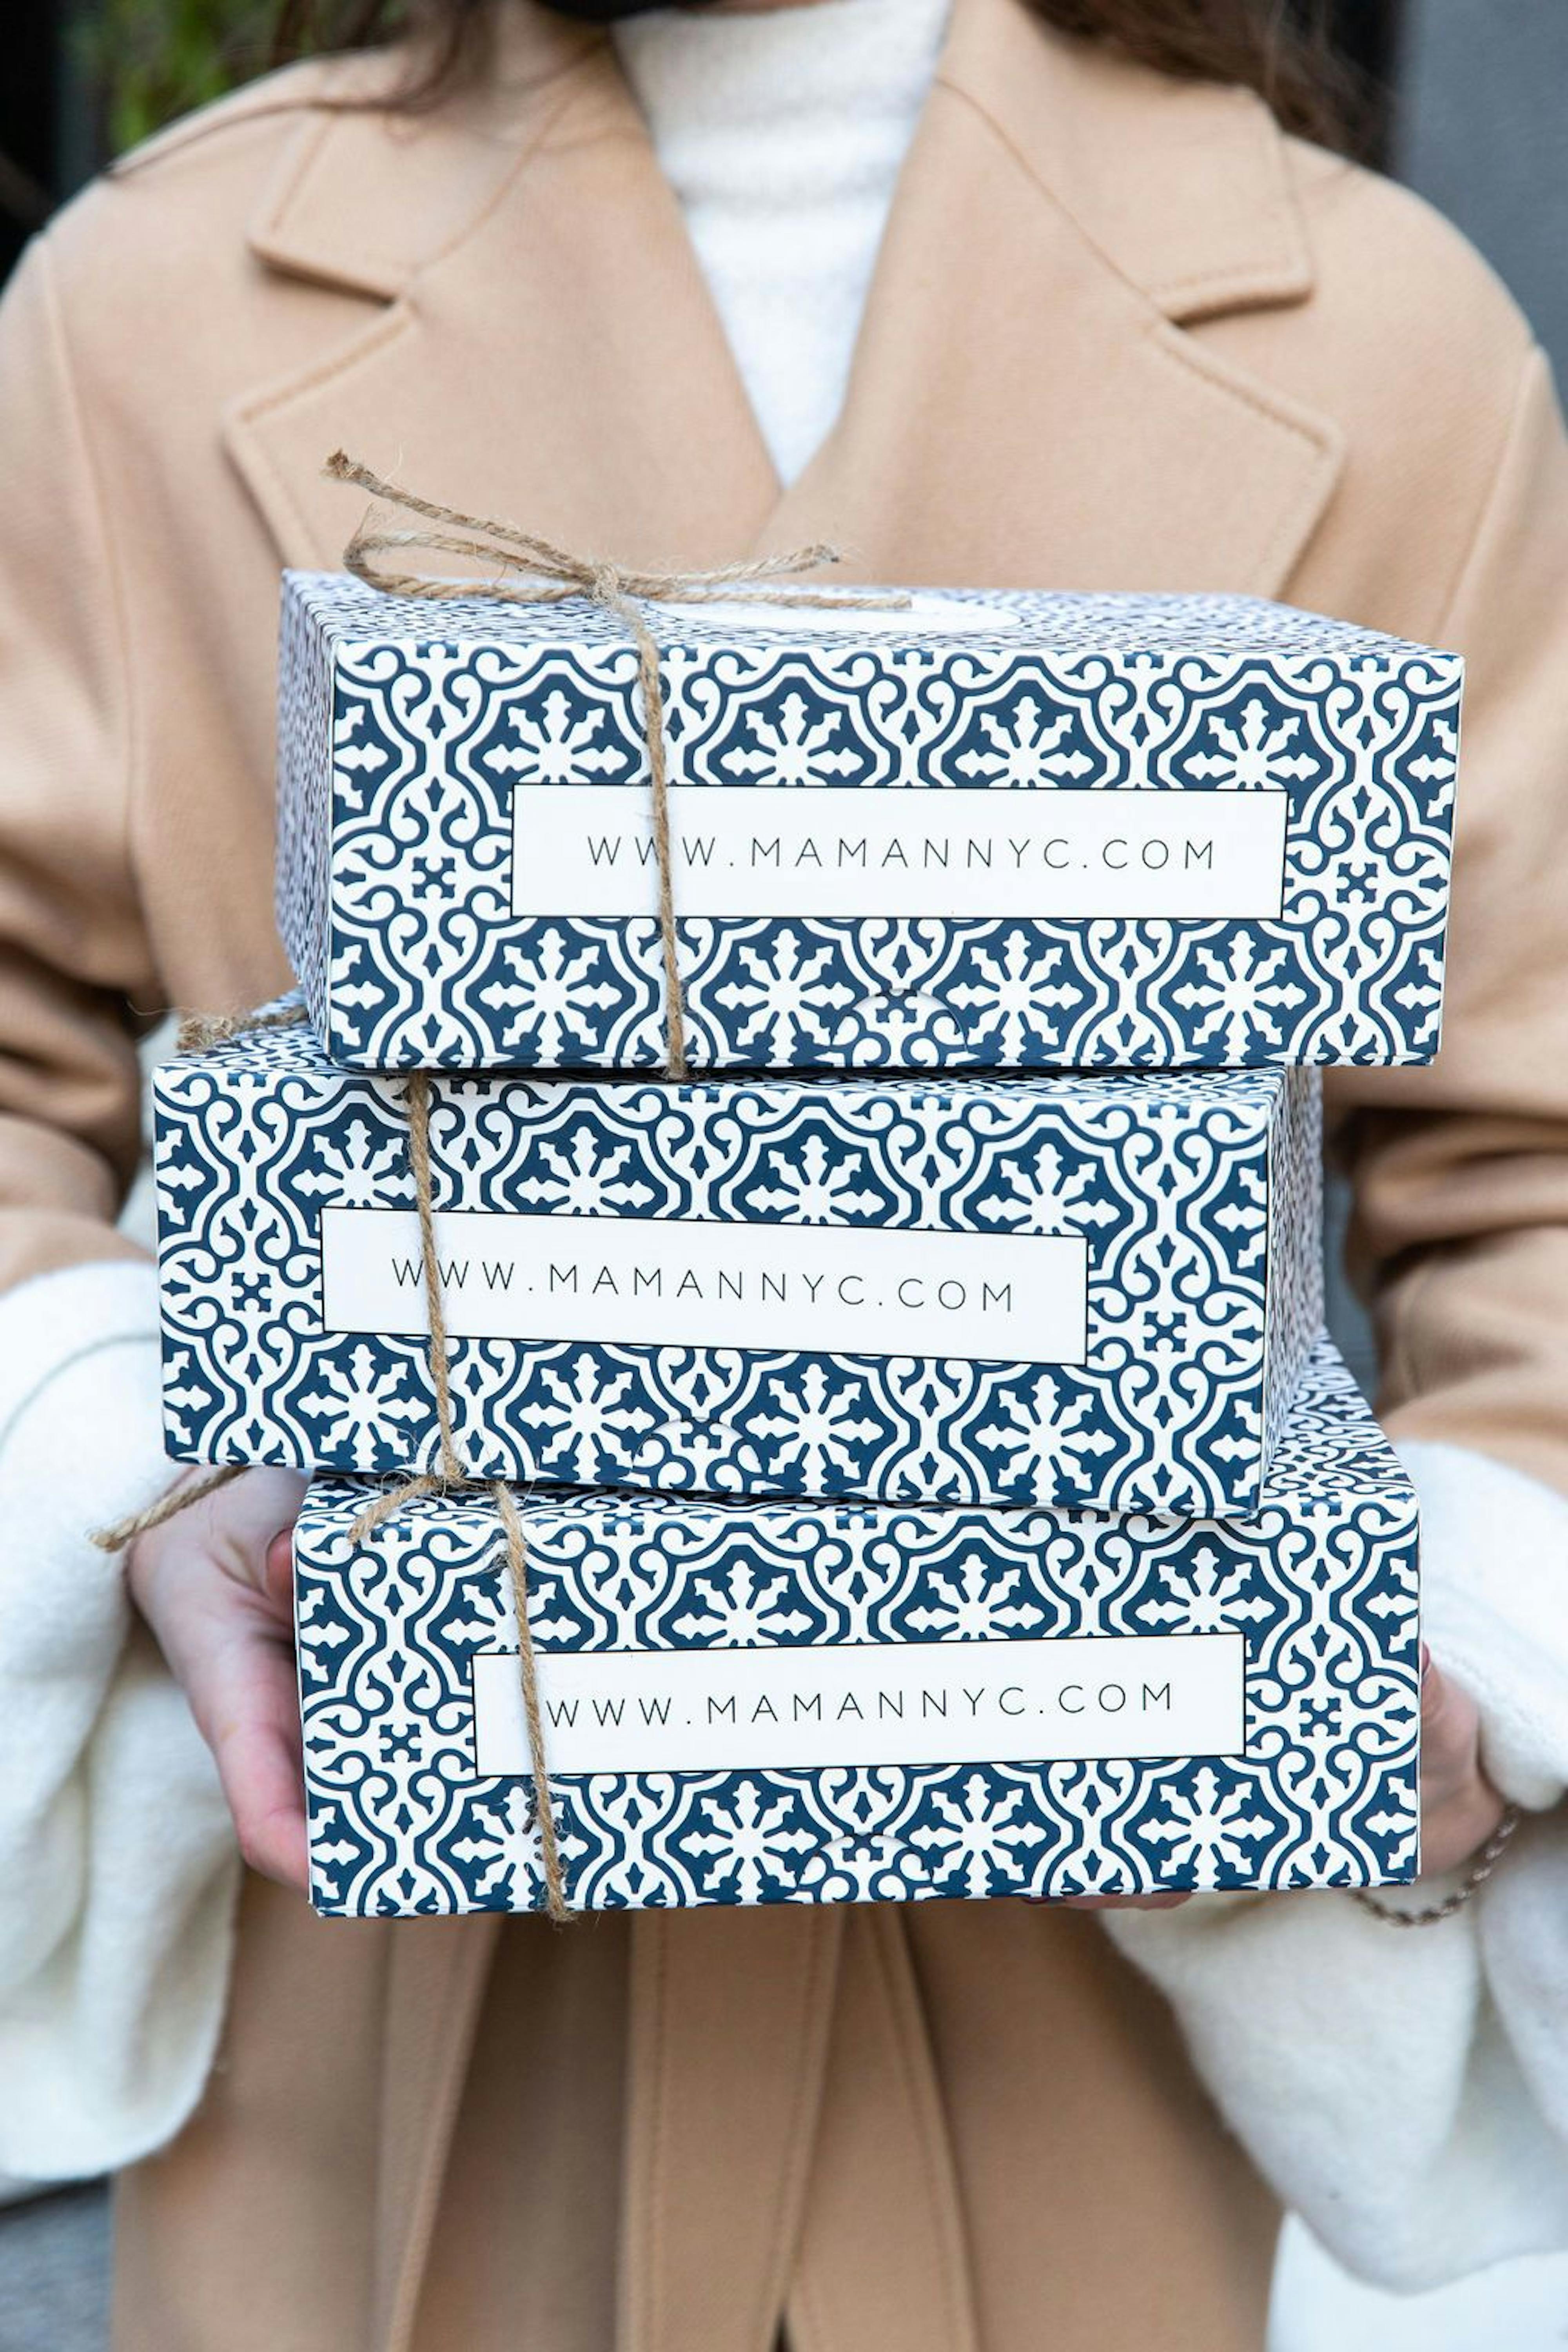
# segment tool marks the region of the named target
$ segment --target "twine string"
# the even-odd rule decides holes
[[[505,1480],[479,1481],[468,1473],[456,1438],[447,1333],[436,1226],[433,1165],[430,1145],[431,1085],[428,1074],[416,1071],[406,1081],[408,1146],[416,1194],[423,1285],[428,1321],[427,1362],[437,1417],[438,1468],[410,1476],[379,1496],[355,1519],[353,1535],[361,1542],[411,1502],[454,1486],[487,1486],[500,1521],[519,1643],[519,1669],[529,1753],[533,1819],[538,1833],[547,1912],[558,1926],[569,1918],[551,1790],[534,1649],[529,1620],[527,1545],[523,1525],[511,1487]]]
[[[339,449],[326,461],[325,474],[422,521],[418,530],[357,529],[343,551],[343,568],[378,592],[438,603],[481,596],[521,606],[586,599],[622,622],[636,651],[649,786],[666,1007],[666,1066],[671,1080],[689,1076],[684,995],[679,964],[665,712],[659,649],[640,603],[717,603],[743,591],[746,600],[790,608],[905,610],[910,600],[902,593],[777,584],[842,560],[835,548],[821,543],[695,572],[644,570],[581,556],[500,519],[472,515],[398,488]],[[379,1495],[355,1519],[353,1538],[362,1542],[410,1503],[455,1486],[488,1486],[500,1523],[519,1640],[520,1674],[547,1910],[557,1924],[568,1917],[529,1615],[526,1537],[515,1496],[506,1481],[478,1481],[467,1472],[456,1438],[447,1332],[435,1224],[428,1074],[418,1071],[406,1081],[408,1134],[429,1334],[427,1360],[437,1420],[438,1468],[414,1474]],[[243,1466],[232,1464],[179,1484],[147,1508],[92,1535],[101,1549],[118,1552],[238,1476]],[[289,1006],[245,1013],[183,1018],[178,1034],[181,1051],[206,1051],[247,1033],[303,1022],[303,1007]],[[383,560],[407,552],[450,554],[490,572],[479,581],[399,569]]]
[[[396,487],[340,449],[328,459],[324,473],[434,527],[402,530],[358,528],[343,550],[343,566],[353,575],[383,593],[438,602],[481,596],[521,606],[585,598],[621,621],[635,646],[649,780],[658,925],[665,990],[667,1072],[677,1081],[689,1076],[684,992],[679,971],[664,701],[659,649],[639,603],[709,603],[728,600],[740,589],[750,601],[787,607],[903,610],[910,600],[900,593],[775,584],[841,561],[838,550],[823,543],[692,572],[643,570],[576,554],[501,519],[472,515]],[[407,552],[451,554],[490,572],[485,579],[454,578],[395,568],[382,559]]]
[[[177,1050],[182,1053],[206,1052],[245,1034],[304,1024],[308,1014],[302,1003],[291,1002],[242,1013],[213,1015],[182,1013],[177,1023]]]
[[[104,1528],[89,1531],[89,1540],[98,1549],[111,1555],[125,1551],[141,1535],[162,1525],[213,1494],[240,1475],[245,1465],[226,1465],[176,1483],[151,1505]]]
[[[406,1082],[409,1153],[415,1188],[424,1293],[429,1327],[428,1366],[437,1420],[438,1469],[412,1475],[378,1495],[355,1519],[352,1534],[362,1543],[410,1503],[454,1486],[487,1486],[499,1517],[519,1642],[519,1666],[529,1752],[533,1821],[538,1832],[546,1909],[558,1926],[570,1918],[549,1780],[544,1732],[528,1606],[527,1538],[514,1494],[506,1481],[479,1481],[468,1475],[456,1438],[447,1334],[435,1221],[433,1161],[430,1148],[431,1086],[427,1073],[416,1072]],[[177,1483],[148,1507],[89,1535],[94,1545],[111,1555],[124,1552],[142,1535],[163,1525],[237,1478],[247,1465],[236,1464],[212,1468]],[[302,1008],[289,1005],[242,1014],[184,1017],[179,1025],[183,1051],[205,1050],[253,1031],[295,1025],[305,1019]]]
[[[454,1483],[467,1476],[455,1440],[448,1345],[442,1282],[435,1225],[432,1166],[429,1142],[431,1090],[428,1075],[420,1071],[408,1077],[406,1091],[409,1149],[416,1190],[423,1283],[429,1330],[429,1368],[437,1409],[441,1477]]]
[[[548,1777],[546,1748],[528,1603],[527,1547],[521,1518],[511,1486],[505,1480],[496,1480],[490,1490],[505,1535],[505,1549],[519,1639],[519,1668],[532,1782],[534,1821],[538,1831],[548,1914],[555,1924],[563,1925],[570,1916],[564,1895],[563,1875]]]

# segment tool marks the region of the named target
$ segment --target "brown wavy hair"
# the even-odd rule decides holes
[[[1352,148],[1365,145],[1369,110],[1364,89],[1333,46],[1323,0],[1028,0],[1041,18],[1069,35],[1107,45],[1146,66],[1179,78],[1243,85],[1259,92],[1286,129],[1328,146]],[[275,61],[282,63],[309,50],[359,47],[408,37],[415,64],[403,101],[418,106],[437,100],[459,79],[480,68],[496,0],[282,0],[275,43]]]

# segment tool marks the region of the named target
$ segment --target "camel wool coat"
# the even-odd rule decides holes
[[[279,566],[333,564],[363,502],[321,473],[338,446],[434,497],[638,563],[699,567],[823,538],[851,551],[847,576],[885,582],[1253,592],[1463,650],[1470,666],[1447,1041],[1434,1069],[1335,1074],[1329,1093],[1397,1433],[1468,1447],[1568,1489],[1568,464],[1547,367],[1510,300],[1460,241],[1408,195],[1281,133],[1250,94],[1162,79],[1043,28],[1020,0],[962,0],[894,202],[838,425],[799,479],[780,491],[669,190],[605,38],[510,0],[491,73],[427,112],[387,111],[385,60],[316,63],[262,82],[142,150],[68,212],[23,264],[0,332],[6,523],[0,560],[0,1277],[8,1282],[125,1250],[110,1222],[138,1155],[135,1033],[166,1006],[246,1007],[287,982],[271,916],[274,648]],[[650,1916],[585,1922],[316,1923],[295,1896],[247,1883],[227,2026],[205,2102],[173,2147],[130,2174],[120,2197],[119,2352],[1242,2352],[1261,2343],[1275,2205],[1206,2103],[1163,2000],[1083,1915],[1010,1904]]]

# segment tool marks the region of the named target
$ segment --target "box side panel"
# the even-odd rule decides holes
[[[868,1674],[907,1709],[888,1714],[889,1755],[909,1736],[908,1706],[950,1681],[931,1661],[949,1643],[965,1700],[1014,1718],[1026,1654],[1073,1643],[1069,1706],[1140,1724],[1126,1753],[1045,1762],[891,1764],[683,1770],[552,1771],[552,1791],[572,1905],[605,1908],[1401,1883],[1415,1870],[1418,1677],[1415,1540],[1407,1496],[1370,1497],[1357,1470],[1360,1433],[1330,1421],[1301,1441],[1317,1464],[1313,1518],[1277,1508],[1232,1524],[1128,1519],[1108,1547],[1102,1523],[1080,1515],[584,1504],[528,1514],[532,1622],[551,1745],[550,1659],[632,1657],[657,1680],[661,1656],[683,1664],[688,1694],[712,1667],[710,1702],[734,1737],[736,1686],[793,1656],[868,1695]],[[525,1768],[498,1769],[481,1755],[476,1661],[504,1684],[517,1657],[513,1605],[493,1520],[447,1497],[395,1516],[361,1546],[348,1533],[364,1491],[341,1486],[334,1505],[302,1515],[298,1542],[299,1640],[318,1907],[345,1915],[537,1908],[539,1879]],[[1118,1670],[1135,1644],[1234,1642],[1245,1684],[1242,1746],[1225,1754],[1160,1755],[1161,1678]],[[779,1735],[772,1704],[749,1717],[761,1748]],[[835,1740],[831,1701],[811,1723],[826,1759]]]
[[[784,1085],[675,1097],[657,1085],[542,1087],[478,1081],[437,1091],[432,1120],[458,1436],[473,1474],[669,1489],[1211,1512],[1251,1507],[1261,1472],[1267,1229],[1258,1107],[1198,1088],[1093,1086],[1070,1108],[1049,1085],[924,1091]],[[219,1055],[181,1076],[188,1123],[180,1314],[190,1349],[210,1358],[191,1433],[217,1459],[266,1436],[266,1456],[370,1473],[428,1466],[436,1443],[404,1101],[395,1083],[323,1066],[281,1031],[247,1047],[249,1078]],[[1077,1248],[1076,1337],[1040,1345],[1047,1266]],[[721,1336],[696,1316],[751,1317]],[[841,1283],[832,1265],[862,1244],[864,1258]],[[952,1343],[961,1308],[980,1337]],[[1008,1263],[951,1277],[996,1250]]]
[[[1269,1138],[1269,1216],[1267,1321],[1263,1370],[1263,1401],[1266,1460],[1271,1461],[1297,1400],[1304,1372],[1322,1328],[1324,1309],[1322,1252],[1322,1129],[1321,1076],[1315,1068],[1287,1072],[1280,1104]]]
[[[180,1398],[187,1367],[187,1349],[164,1305],[165,1272],[178,1266],[187,1239],[189,1181],[185,1173],[187,1139],[178,1089],[166,1070],[154,1069],[149,1094],[150,1121],[149,1147],[153,1169],[159,1302],[163,1428],[166,1453],[173,1461],[203,1460],[204,1456]]]
[[[295,1417],[276,1409],[277,1387],[298,1362],[298,1328],[317,1317],[314,1278],[298,1263],[279,1270],[275,1255],[288,1224],[259,1185],[247,1185],[247,1135],[263,1133],[278,1110],[271,1079],[249,1077],[218,1055],[207,1060],[185,1059],[155,1074],[152,1097],[163,1419],[166,1447],[173,1460],[313,1468],[314,1457]],[[296,1081],[290,1120],[310,1090],[307,1081]],[[287,1053],[279,1031],[264,1050]]]
[[[276,912],[280,935],[319,1036],[331,1045],[330,998],[332,921],[331,852],[334,787],[333,702],[334,649],[320,620],[290,576],[283,586],[279,638]]]
[[[1428,753],[1427,765],[1439,769],[1433,781],[1433,820],[1438,837],[1442,878],[1441,911],[1419,943],[1417,963],[1401,994],[1418,1008],[1422,1042],[1430,1058],[1440,1051],[1447,992],[1447,955],[1451,910],[1452,853],[1461,766],[1465,663],[1458,656],[1447,657],[1449,699],[1434,716],[1432,725],[1436,757]]]
[[[1458,694],[1456,665],[1311,625],[1271,653],[1211,614],[1190,657],[1129,650],[1088,659],[989,640],[915,658],[892,645],[665,645],[667,709],[677,824],[675,896],[694,1067],[1026,1067],[1421,1062],[1436,1050]],[[648,1067],[663,1054],[658,938],[646,864],[644,760],[630,690],[631,648],[594,632],[531,644],[395,642],[384,605],[377,646],[340,646],[343,730],[354,730],[356,794],[345,808],[337,914],[341,952],[354,959],[352,1057],[359,1066]],[[1269,804],[1288,812],[1282,876],[1276,843],[1268,899],[1232,896],[1230,834]],[[971,875],[1038,873],[1039,903],[946,898],[911,917],[898,890],[950,887],[952,857]],[[895,797],[915,847],[879,867],[848,804]],[[1153,893],[1138,918],[1119,913],[1093,850],[1063,857],[1064,833],[1088,822],[1122,890],[1131,868]],[[801,897],[769,913],[721,895],[759,857],[773,893],[792,877]],[[722,793],[756,803],[757,822],[715,852],[711,807]],[[865,876],[865,903],[812,896],[821,877]],[[626,806],[608,826],[569,813],[605,796]],[[790,856],[778,845],[780,806],[807,833]],[[587,878],[551,897],[552,856]],[[1181,690],[1151,696],[1151,664],[1169,681],[1179,667]],[[593,896],[624,875],[638,882],[626,899]]]
[[[1409,648],[1388,667],[1369,662],[1358,708],[1348,692],[1340,697],[1342,726],[1360,754],[1336,813],[1335,911],[1344,929],[1332,959],[1347,973],[1345,1028],[1354,1019],[1363,1042],[1354,1058],[1365,1064],[1428,1063],[1437,1053],[1441,1037],[1464,676],[1458,656]],[[1370,885],[1373,877],[1384,877],[1381,891]]]

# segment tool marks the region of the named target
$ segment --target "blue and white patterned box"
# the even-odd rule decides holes
[[[569,1901],[577,1908],[1363,1885],[1409,1880],[1417,1871],[1418,1610],[1416,1500],[1328,1341],[1315,1354],[1254,1519],[1194,1523],[1062,1512],[743,1504],[603,1496],[525,1499],[532,1635]],[[479,1492],[415,1503],[359,1542],[353,1527],[372,1489],[327,1479],[310,1489],[296,1536],[297,1612],[314,1904],[351,1916],[530,1909],[542,1901],[510,1591],[494,1506]]]
[[[684,1490],[1205,1512],[1249,1508],[1320,1319],[1318,1078],[1310,1071],[1188,1072],[998,1078],[790,1077],[674,1086],[643,1079],[446,1077],[432,1081],[431,1142],[458,1444],[474,1475]],[[338,1069],[305,1027],[260,1031],[158,1070],[153,1089],[167,1437],[175,1458],[384,1472],[435,1464],[437,1437],[403,1080]]]
[[[650,607],[663,650],[681,969],[693,1067],[1071,1066],[1426,1062],[1437,1049],[1461,679],[1458,657],[1251,599],[916,593],[905,614]],[[390,599],[340,575],[291,574],[284,590],[279,921],[319,1031],[335,1059],[356,1067],[646,1067],[665,1060],[664,989],[635,652],[619,625],[585,604],[537,608]]]

